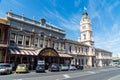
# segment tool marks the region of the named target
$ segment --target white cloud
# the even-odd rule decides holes
[[[114,8],[118,6],[120,6],[120,0],[116,0],[116,2],[115,0],[111,6],[110,4],[110,7],[108,9],[109,12],[111,13]]]
[[[89,7],[88,5],[89,9],[88,7],[91,17],[92,23],[94,23],[92,27],[94,28],[94,31],[93,30],[94,35],[93,37],[95,41],[95,47],[100,47],[98,48],[105,49],[111,51],[115,54],[116,53],[120,53],[120,29],[119,25],[120,25],[119,21],[117,21],[114,17],[112,13],[112,10],[116,8],[120,3],[120,1],[119,0],[115,1],[111,0],[107,1],[101,1],[95,0],[97,1],[90,0],[89,3]],[[107,22],[108,23],[107,20],[111,20],[111,24],[110,22],[108,26]],[[97,23],[92,22],[95,20],[95,22],[97,18],[98,19]],[[95,30],[96,28],[97,30],[96,32]],[[98,4],[95,3],[98,2]],[[100,29],[100,33],[99,31]],[[96,25],[98,26],[95,26]]]
[[[60,22],[57,24],[61,24],[59,25],[63,27],[63,28],[67,28],[67,29],[75,31],[79,30],[79,26],[80,28],[79,24],[80,18],[80,14],[76,14],[72,15],[68,18],[64,18],[63,15],[62,17],[60,13],[59,15],[59,12],[55,10],[50,11],[49,9],[44,7],[44,11],[45,9],[44,14],[45,16],[51,18],[51,19],[55,18],[57,22],[58,21]],[[49,21],[48,20],[48,22],[49,22]]]
[[[120,44],[119,46],[120,42],[120,33],[119,29],[120,31],[119,23],[114,23],[113,26],[110,31],[106,32],[102,33],[104,34],[97,35],[94,37],[96,42],[95,41],[95,46],[98,47],[111,51],[114,53],[118,53],[120,49]],[[112,25],[111,24],[111,26],[112,26]]]

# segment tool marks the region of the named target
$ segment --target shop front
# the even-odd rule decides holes
[[[15,67],[19,64],[24,63],[29,65],[29,69],[35,69],[38,64],[38,61],[43,60],[45,61],[45,68],[48,69],[48,66],[53,63],[64,64],[70,64],[72,58],[73,57],[67,54],[59,53],[54,49],[52,48],[43,48],[35,50],[24,50],[9,48],[8,54],[7,57],[7,62],[13,64],[14,68]]]
[[[69,65],[72,58],[73,57],[67,54],[59,53],[54,49],[52,48],[45,48],[43,49],[42,49],[39,53],[37,57],[39,58],[37,58],[38,60],[36,61],[40,60],[44,60],[45,62],[45,68],[48,69],[48,66],[52,64],[52,63],[63,64],[67,64],[68,63]]]

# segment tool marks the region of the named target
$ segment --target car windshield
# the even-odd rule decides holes
[[[24,65],[26,64],[20,64],[17,66],[22,67],[26,66]]]
[[[57,64],[52,64],[52,66],[60,66]]]
[[[44,66],[37,66],[37,68],[44,68]]]
[[[62,66],[68,66],[66,64],[62,64]]]
[[[0,64],[0,67],[10,67],[10,65],[8,64]]]

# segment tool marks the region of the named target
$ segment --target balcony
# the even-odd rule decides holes
[[[1,40],[0,38],[0,47],[8,47],[7,40]]]
[[[108,56],[96,56],[96,59],[112,59],[112,57]]]

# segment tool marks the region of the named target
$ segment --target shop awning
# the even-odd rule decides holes
[[[31,55],[36,56],[40,54],[38,53],[42,50],[25,50],[21,49],[23,50],[10,48],[9,50],[10,54],[23,55],[29,55],[33,56]],[[72,56],[68,54],[62,53],[58,53],[58,55],[59,57],[72,58]]]
[[[10,53],[12,54],[25,55],[36,55],[38,54],[34,51],[30,50],[23,50],[13,49],[9,49]]]

